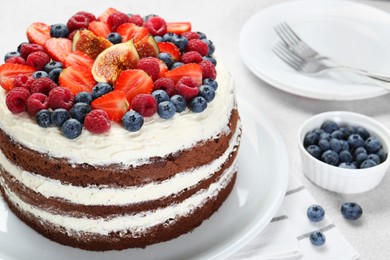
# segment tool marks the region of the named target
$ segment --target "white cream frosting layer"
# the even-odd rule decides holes
[[[180,217],[188,215],[214,197],[224,188],[225,188],[237,170],[237,165],[235,162],[231,167],[225,170],[223,174],[217,182],[210,185],[208,189],[203,189],[180,203],[152,211],[146,211],[131,215],[120,216],[108,219],[102,218],[97,219],[79,218],[68,216],[58,215],[45,211],[26,203],[15,194],[11,192],[5,183],[3,177],[0,177],[0,183],[4,188],[6,195],[12,203],[23,211],[31,214],[43,221],[48,222],[58,227],[64,227],[69,233],[73,232],[88,232],[97,233],[103,235],[107,235],[111,232],[124,231],[129,230],[133,236],[138,236],[152,227],[162,223],[171,222]]]
[[[75,204],[92,205],[113,205],[117,206],[154,200],[169,196],[173,194],[178,194],[187,188],[193,187],[199,182],[208,178],[221,169],[222,164],[226,162],[233,151],[240,141],[241,125],[239,121],[235,132],[229,143],[228,149],[218,158],[209,164],[177,174],[173,177],[165,181],[152,183],[142,186],[119,188],[115,188],[96,186],[83,187],[64,184],[57,180],[50,179],[37,174],[25,171],[21,168],[13,164],[0,152],[0,162],[3,166],[4,170],[10,174],[20,183],[30,189],[39,193],[47,198],[60,198]]]
[[[117,123],[113,123],[111,129],[105,134],[96,135],[84,130],[80,137],[72,140],[65,138],[57,127],[42,128],[30,117],[25,113],[17,115],[12,114],[7,108],[5,102],[6,93],[2,88],[0,92],[0,128],[17,142],[33,150],[43,153],[47,153],[49,156],[68,159],[70,163],[79,164],[85,163],[93,165],[121,164],[125,167],[136,166],[147,163],[150,157],[164,157],[179,150],[190,148],[197,143],[229,132],[228,124],[232,109],[235,105],[233,81],[227,70],[220,61],[217,67],[217,81],[219,86],[215,98],[203,113],[193,113],[188,110],[177,114],[170,120],[161,119],[158,115],[146,119],[145,123],[140,131],[133,133],[129,132]]]

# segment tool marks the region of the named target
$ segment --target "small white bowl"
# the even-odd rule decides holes
[[[303,170],[306,176],[314,183],[328,190],[340,193],[351,194],[365,192],[374,188],[379,184],[388,170],[390,165],[390,159],[388,153],[390,145],[390,133],[387,128],[377,121],[369,117],[357,113],[341,111],[332,111],[318,114],[306,120],[300,128],[298,138]],[[303,142],[305,134],[310,131],[321,126],[322,123],[327,120],[332,120],[339,124],[350,124],[363,127],[368,130],[371,136],[375,136],[380,140],[387,155],[385,161],[373,167],[364,169],[347,169],[334,166],[325,163],[317,159],[308,153],[304,147]]]

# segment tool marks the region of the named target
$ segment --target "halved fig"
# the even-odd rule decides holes
[[[72,46],[72,50],[75,51],[80,51],[84,52],[93,59],[95,59],[101,52],[110,47],[113,45],[110,41],[103,37],[95,35],[94,33],[86,29],[84,29],[76,32],[73,38]]]
[[[138,53],[140,58],[149,57],[157,57],[157,56],[159,53],[160,52],[157,44],[153,36],[150,35],[143,38],[143,39],[137,42],[135,42],[135,47]]]

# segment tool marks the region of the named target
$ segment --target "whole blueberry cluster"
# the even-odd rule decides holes
[[[361,169],[375,166],[383,162],[386,158],[387,154],[383,148],[381,141],[376,137],[371,135],[368,130],[362,127],[349,124],[339,124],[331,120],[327,120],[319,127],[307,133],[304,138],[304,147],[312,156],[330,165],[351,169]]]

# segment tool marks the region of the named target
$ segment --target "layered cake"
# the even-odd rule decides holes
[[[59,243],[88,250],[101,251],[141,247],[169,240],[191,231],[217,211],[232,190],[237,174],[237,155],[241,133],[241,126],[236,104],[233,82],[228,71],[214,56],[214,44],[202,33],[193,31],[189,22],[168,22],[156,15],[145,16],[131,15],[110,8],[97,17],[89,12],[78,12],[64,24],[47,25],[41,22],[33,23],[27,30],[27,41],[5,55],[5,64],[0,66],[0,185],[2,195],[9,207],[21,220],[44,236]]]

